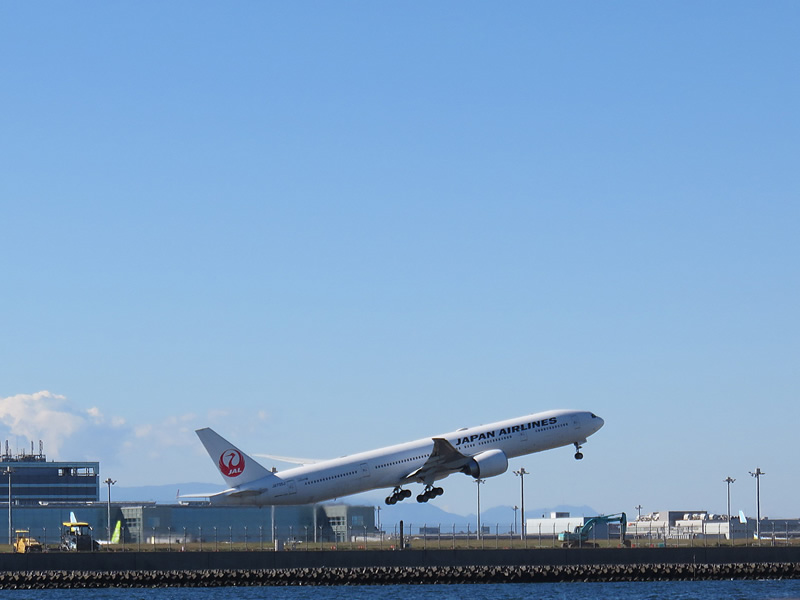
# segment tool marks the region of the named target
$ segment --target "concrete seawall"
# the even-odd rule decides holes
[[[567,581],[643,581],[681,579],[780,578],[800,578],[800,548],[780,547],[722,548],[476,550],[339,551],[279,552],[130,552],[15,554],[0,555],[0,588],[18,588],[140,586],[298,585],[478,583]]]

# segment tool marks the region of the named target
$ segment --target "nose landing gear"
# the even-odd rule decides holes
[[[577,442],[575,442],[574,445],[576,449],[576,454],[575,452],[574,458],[577,460],[581,460],[583,457],[583,455],[580,450],[581,450],[582,446]]]

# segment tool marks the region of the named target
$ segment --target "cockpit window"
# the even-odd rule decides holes
[[[591,417],[594,418],[598,418],[594,413],[590,413]]]

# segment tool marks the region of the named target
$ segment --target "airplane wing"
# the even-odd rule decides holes
[[[424,483],[430,483],[454,472],[460,471],[470,463],[471,457],[465,455],[459,452],[450,442],[443,438],[433,438],[434,446],[432,453],[426,462],[418,469],[408,474],[405,478],[406,481],[418,481]]]
[[[266,458],[274,460],[281,462],[304,465],[309,465],[318,463],[323,461],[324,459],[299,458],[293,457],[287,457],[268,454],[253,454],[254,457]]]

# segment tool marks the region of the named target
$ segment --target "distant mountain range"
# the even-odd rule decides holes
[[[381,497],[367,498],[362,497],[349,500],[345,499],[337,503],[380,506],[380,520],[386,530],[401,521],[415,529],[425,525],[434,527],[439,525],[444,531],[454,525],[460,529],[470,525],[474,530],[477,520],[475,513],[464,515],[447,512],[438,507],[435,503],[402,502],[392,506],[386,506]],[[204,494],[222,491],[224,487],[217,484],[191,482],[154,486],[128,487],[112,487],[112,501],[137,502],[155,502],[159,504],[174,504],[178,502],[178,495]],[[509,531],[515,519],[514,509],[509,506],[497,506],[481,511],[481,520],[483,527],[488,526],[493,530],[497,527],[501,533]],[[526,519],[549,516],[551,512],[567,512],[574,516],[591,516],[599,513],[589,506],[578,506],[560,505],[554,507],[540,508],[526,508]],[[517,510],[515,530],[518,530],[520,515]],[[101,486],[102,493],[107,491]]]

